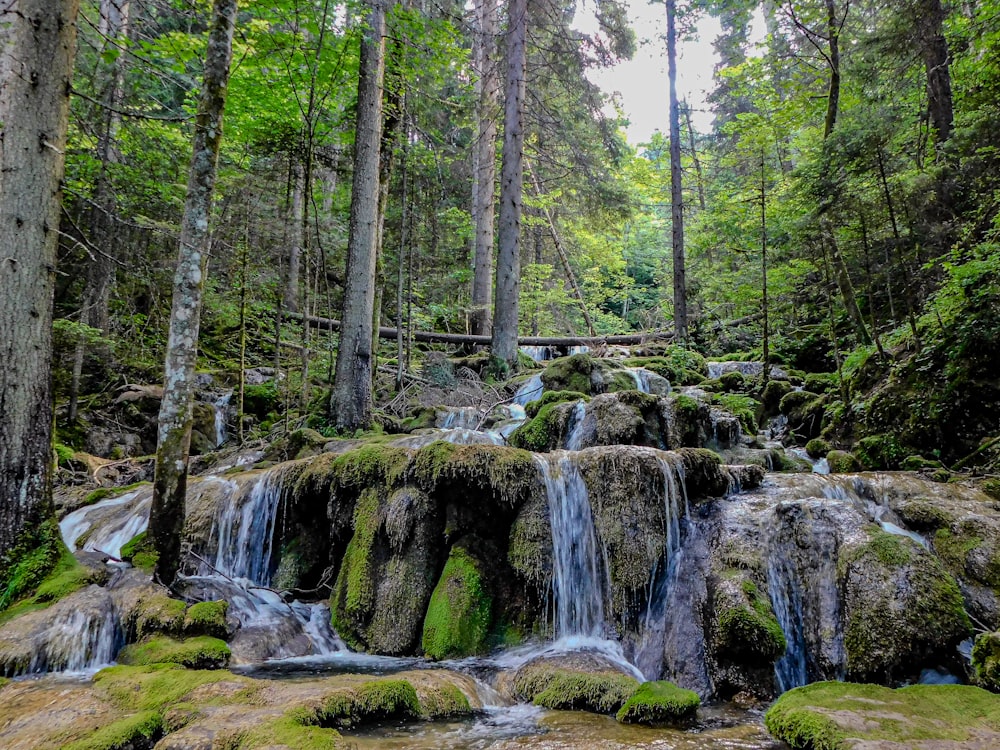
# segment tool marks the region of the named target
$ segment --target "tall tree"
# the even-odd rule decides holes
[[[75,51],[78,0],[10,0],[0,7],[0,249],[0,401],[0,597],[6,592],[9,567],[24,546],[31,547],[42,521],[51,516],[52,418],[51,381],[52,310],[68,112],[71,73]]]
[[[237,0],[214,0],[201,92],[196,120],[175,277],[165,367],[164,389],[158,421],[158,441],[149,533],[158,555],[154,576],[167,586],[173,583],[180,563],[180,543],[184,520],[188,462],[192,427],[192,402],[205,272],[210,246],[209,226],[222,136],[222,123],[232,55],[232,45],[237,12]]]
[[[686,276],[684,243],[682,173],[680,137],[679,108],[676,86],[677,61],[676,0],[666,0],[669,95],[670,165],[671,177],[671,232],[673,268],[674,339],[683,346],[688,341],[688,326]]]
[[[373,322],[377,247],[379,225],[380,152],[383,121],[382,112],[385,62],[386,9],[384,0],[372,0],[362,40],[358,89],[353,185],[350,212],[348,251],[341,332],[330,404],[331,417],[336,427],[344,432],[369,427],[372,416],[371,391],[373,348]]]
[[[473,34],[473,64],[478,76],[476,83],[476,139],[473,146],[473,180],[472,213],[474,228],[472,308],[471,326],[474,335],[490,335],[492,328],[491,308],[495,206],[495,166],[497,127],[496,123],[499,89],[498,72],[496,56],[497,0],[475,0],[476,23]]]
[[[502,159],[500,206],[494,325],[492,336],[492,357],[510,369],[516,366],[518,351],[517,343],[520,285],[520,240],[523,180],[524,121],[527,20],[527,0],[510,0],[508,10],[507,49],[507,71],[505,89],[504,141]]]
[[[950,53],[943,29],[945,13],[941,0],[919,0],[914,9],[918,42],[925,65],[927,83],[928,109],[936,140],[940,143],[946,141],[950,138],[953,123],[953,102],[950,71]]]

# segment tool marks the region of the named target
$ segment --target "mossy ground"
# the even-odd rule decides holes
[[[972,664],[975,684],[995,693],[1000,692],[1000,632],[980,633],[976,638],[972,652]]]
[[[12,581],[8,592],[21,591],[18,600],[9,602],[6,607],[0,607],[0,625],[26,612],[45,608],[66,596],[84,587],[95,580],[95,572],[81,566],[60,540],[55,546],[59,554],[54,563],[49,563],[50,552],[46,551],[36,555],[31,555],[24,562],[24,566],[16,581]],[[49,569],[43,578],[36,580],[37,573],[36,564]],[[28,580],[36,582],[29,586]]]
[[[61,561],[65,561],[68,551],[62,541],[58,525],[55,520],[50,519],[33,528],[29,526],[24,532],[21,539],[11,549],[0,552],[0,613],[19,600],[31,597],[39,586],[46,580]]]
[[[150,747],[163,732],[163,717],[159,711],[142,711],[127,716],[99,729],[87,737],[65,745],[64,750],[117,750],[136,747]]]
[[[660,725],[685,723],[693,719],[700,704],[700,699],[696,692],[680,688],[669,681],[653,681],[642,683],[616,714],[617,721],[624,723],[636,723],[656,726]]]
[[[146,530],[142,531],[122,546],[120,553],[122,559],[147,572],[151,573],[158,559],[158,555]]]
[[[878,686],[836,682],[821,682],[794,689],[781,696],[765,715],[765,724],[772,735],[795,748],[818,750],[845,750],[859,741],[873,743],[879,741],[895,742],[900,747],[914,747],[921,741],[979,742],[978,747],[990,747],[1000,740],[1000,697],[976,687],[955,685],[916,685],[895,690]]]

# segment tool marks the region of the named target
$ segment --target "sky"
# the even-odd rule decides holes
[[[666,27],[665,5],[661,2],[650,3],[646,0],[625,0],[628,6],[629,18],[636,32],[637,50],[633,58],[610,68],[589,71],[588,77],[605,92],[618,93],[621,106],[630,123],[626,130],[628,141],[634,145],[647,142],[657,129],[666,132],[668,128],[668,88],[665,39]],[[706,16],[699,21],[695,41],[683,41],[679,44],[678,67],[678,97],[689,102],[693,108],[692,117],[695,129],[705,133],[710,130],[713,116],[708,107],[707,96],[714,86],[713,72],[717,59],[711,43],[721,31],[718,19]],[[592,2],[587,2],[578,8],[574,27],[591,34],[596,28]],[[763,35],[751,32],[751,40]]]

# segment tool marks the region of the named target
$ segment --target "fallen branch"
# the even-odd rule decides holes
[[[613,335],[593,337],[576,337],[572,336],[558,337],[520,337],[517,342],[521,346],[598,346],[603,344],[614,345],[636,345],[656,340],[672,340],[673,331],[652,331],[635,334]],[[491,343],[491,337],[463,334],[415,331],[411,333],[413,340],[425,343],[483,346],[488,347]],[[338,320],[309,315],[307,320],[309,325],[320,330],[339,330],[342,323]],[[397,328],[379,327],[378,338],[395,340],[397,336]],[[285,312],[285,317],[300,321],[305,317],[300,313]]]

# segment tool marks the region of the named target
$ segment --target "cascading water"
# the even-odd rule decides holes
[[[787,646],[785,654],[775,663],[775,675],[780,693],[796,687],[807,684],[808,680],[806,657],[806,647],[803,630],[803,609],[801,588],[794,568],[787,556],[772,552],[767,561],[767,578],[772,608],[785,636]]]
[[[219,448],[227,441],[227,414],[233,393],[231,390],[224,393],[213,402],[215,431],[215,447]]]
[[[582,442],[584,435],[584,421],[586,414],[586,403],[582,400],[577,402],[570,416],[567,426],[567,433],[565,441],[566,450],[577,451],[582,447]]]
[[[93,505],[83,507],[67,515],[60,523],[60,529],[63,540],[69,550],[74,551],[78,549],[99,552],[118,559],[121,554],[121,547],[147,527],[153,488],[145,486],[113,498],[106,499]]]
[[[575,636],[602,637],[604,629],[604,589],[602,572],[598,557],[598,545],[586,485],[571,455],[561,452],[535,456],[546,487],[552,532],[554,565],[553,576],[553,592],[555,608],[555,632],[557,639]]]

